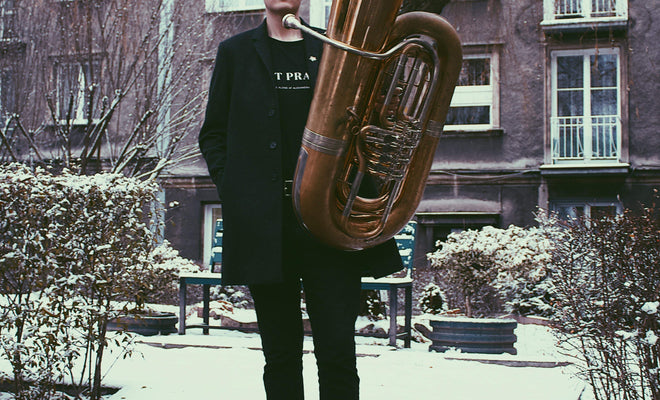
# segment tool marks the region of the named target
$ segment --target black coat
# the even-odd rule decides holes
[[[207,163],[210,175],[217,188],[222,204],[223,226],[223,283],[230,284],[276,283],[282,279],[282,202],[291,200],[283,197],[282,154],[282,142],[277,95],[272,76],[270,51],[265,21],[259,27],[230,38],[219,45],[210,87],[205,120],[199,135],[200,148]],[[377,277],[386,275],[403,268],[395,244],[392,240],[374,248],[357,252],[342,252],[342,259],[364,274]],[[303,34],[311,82],[315,82],[323,46],[319,40]]]

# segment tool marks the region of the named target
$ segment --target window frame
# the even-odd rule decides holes
[[[99,117],[95,115],[96,107],[92,107],[92,117],[86,115],[87,99],[87,87],[95,82],[87,82],[84,71],[84,65],[88,65],[94,70],[92,76],[99,77],[102,69],[101,60],[94,58],[95,59],[80,61],[81,60],[60,59],[55,60],[53,64],[53,80],[55,84],[55,110],[56,116],[60,124],[64,125],[69,124],[73,126],[78,125],[85,125],[91,122],[93,124],[98,123]],[[78,66],[77,97],[75,101],[73,114],[70,120],[65,119],[66,111],[61,108],[65,106],[61,102],[62,100],[60,95],[63,89],[61,89],[62,80],[61,69],[64,66]],[[98,94],[94,101],[100,100]]]
[[[559,208],[582,208],[584,213],[581,215],[587,218],[592,218],[592,208],[597,207],[616,207],[616,215],[622,214],[624,209],[622,203],[618,200],[612,200],[604,199],[589,201],[576,199],[574,200],[552,200],[549,202],[550,210],[557,213],[559,218],[563,220],[570,218],[580,218],[580,215],[573,216],[571,215],[559,215]]]
[[[263,0],[205,0],[205,9],[207,13],[239,12],[244,11],[256,11],[265,10]]]
[[[478,48],[474,49],[465,48],[464,51],[463,59],[489,59],[490,69],[490,76],[489,85],[467,86],[456,86],[451,102],[450,107],[490,106],[489,124],[454,124],[456,125],[445,124],[444,131],[449,132],[482,132],[500,128],[500,96],[499,53],[496,48],[488,50],[482,46]],[[475,99],[475,95],[479,96]]]
[[[548,117],[549,159],[550,163],[556,165],[587,164],[601,163],[612,164],[625,162],[624,133],[625,129],[624,116],[624,73],[623,69],[624,63],[621,48],[612,46],[603,48],[597,47],[570,49],[551,49],[549,59],[549,119]],[[616,115],[594,115],[591,108],[591,97],[592,93],[591,78],[591,57],[600,55],[616,55]],[[577,56],[582,57],[583,72],[581,93],[582,93],[582,116],[558,116],[559,107],[558,96],[559,90],[557,80],[558,74],[557,61],[558,57],[570,57]],[[582,147],[582,157],[575,157],[556,155],[560,151],[555,149],[555,140],[558,136],[558,126],[560,118],[581,118],[582,122],[578,124],[570,124],[581,127],[583,140]],[[615,155],[610,157],[593,155],[592,121],[593,117],[606,117],[615,118],[614,127],[616,131],[616,144]]]
[[[309,8],[310,16],[310,25],[321,28],[326,29],[329,19],[332,4],[332,0],[310,0]]]
[[[592,0],[563,0],[564,3],[569,2],[575,3],[571,6],[570,4],[563,4],[565,9],[573,9],[573,12],[558,12],[557,8],[561,1],[553,0],[544,0],[544,17],[541,25],[546,26],[566,24],[578,24],[627,21],[628,17],[628,0],[615,0],[614,9],[606,12],[593,11]]]
[[[18,36],[15,31],[16,21],[16,5],[13,1],[9,7],[6,6],[7,2],[8,1],[4,1],[0,7],[0,40],[6,41],[14,39]]]
[[[219,203],[209,203],[203,205],[202,241],[202,262],[205,267],[209,267],[209,260],[211,259],[212,251],[213,236],[215,231],[215,222],[217,218],[222,218],[222,205]]]

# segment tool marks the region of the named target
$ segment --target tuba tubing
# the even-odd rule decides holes
[[[346,250],[359,250],[380,244],[394,236],[412,218],[421,199],[461,66],[462,56],[460,41],[454,28],[440,16],[431,13],[413,12],[396,16],[402,1],[363,0],[359,1],[340,0],[334,2],[326,38],[315,91],[304,134],[293,184],[293,204],[299,219],[312,234],[330,246]],[[387,83],[389,71],[410,71],[423,70],[415,76],[430,76],[430,80],[419,83],[420,90],[400,88],[396,78]],[[406,151],[410,152],[409,162],[395,174],[387,161],[367,165],[366,158],[389,160]],[[316,36],[320,35],[288,16],[283,19],[284,26],[303,30]],[[388,143],[400,137],[407,151]],[[402,129],[397,127],[409,125],[420,129]],[[408,108],[417,110],[410,114],[400,111]],[[395,118],[386,117],[387,112],[395,114]],[[406,135],[416,138],[410,141]]]

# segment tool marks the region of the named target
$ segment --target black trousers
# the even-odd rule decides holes
[[[357,400],[359,396],[359,378],[357,373],[354,335],[355,323],[359,311],[361,284],[360,273],[344,267],[341,252],[314,245],[304,245],[309,238],[295,226],[289,226],[285,232],[284,259],[286,267],[285,281],[280,283],[249,286],[255,305],[265,361],[263,378],[268,400],[298,400],[304,398],[302,370],[303,330],[301,307],[301,289],[303,289],[305,301],[313,333],[314,353],[317,361],[320,396],[320,400]]]

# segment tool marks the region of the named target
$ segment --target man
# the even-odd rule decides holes
[[[359,398],[359,380],[356,367],[354,327],[359,307],[361,275],[383,276],[403,268],[393,240],[369,250],[348,252],[333,249],[317,241],[299,225],[294,215],[289,184],[293,176],[322,50],[321,42],[298,31],[283,28],[281,18],[288,13],[298,14],[300,0],[265,0],[266,18],[261,26],[228,39],[219,45],[211,83],[205,120],[199,136],[200,146],[223,205],[223,284],[248,284],[254,300],[266,363],[263,378],[268,399],[303,400],[302,357],[303,329],[300,305],[301,283],[304,288],[306,305],[313,331],[314,349],[318,367],[321,400],[349,400]]]

